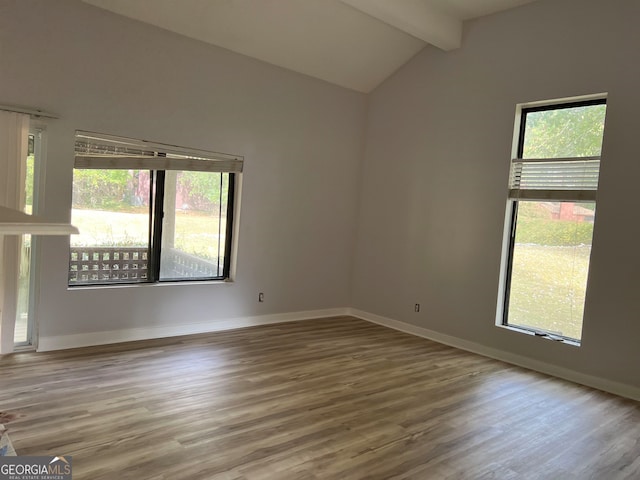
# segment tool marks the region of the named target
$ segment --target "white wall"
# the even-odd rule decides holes
[[[463,49],[446,53],[427,47],[370,96],[353,299],[356,308],[496,349],[613,381],[640,386],[640,216],[638,138],[640,130],[640,65],[638,61],[640,2],[624,0],[544,0],[466,24]],[[577,348],[495,327],[499,271],[509,163],[517,103],[582,95],[609,92],[598,205],[582,346]],[[422,303],[422,312],[414,313],[414,303]]]
[[[355,238],[358,175],[362,153],[366,96],[103,11],[75,0],[0,0],[0,103],[37,107],[57,113],[61,119],[49,122],[46,191],[46,214],[57,219],[69,219],[75,129],[81,129],[235,154],[245,157],[236,282],[229,284],[67,290],[68,239],[48,237],[44,242],[39,306],[40,332],[45,337],[91,332],[216,321],[238,317],[349,306],[352,251]],[[257,304],[257,291],[265,292],[265,304]]]

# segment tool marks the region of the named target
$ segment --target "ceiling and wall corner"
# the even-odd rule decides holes
[[[318,78],[343,87],[366,93],[370,92],[428,44],[444,50],[452,50],[461,46],[463,21],[519,6],[535,0],[263,0],[105,0],[82,0],[92,5],[303,74]]]

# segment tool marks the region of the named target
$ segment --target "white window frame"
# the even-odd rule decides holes
[[[512,164],[523,160],[518,156],[521,152],[521,143],[524,139],[523,118],[523,112],[538,108],[566,108],[573,104],[578,105],[587,105],[591,103],[607,103],[607,93],[537,102],[524,103],[516,106],[511,162],[509,170],[509,191],[507,196],[500,263],[500,270],[495,324],[497,327],[524,334],[561,342],[565,344],[579,347],[582,341],[562,336],[557,336],[532,328],[528,328],[508,323],[508,310],[507,306],[509,291],[510,274],[513,251],[512,246],[512,235],[517,223],[514,217],[515,205],[520,200],[532,199],[535,195],[523,190],[517,194],[511,189],[513,180],[512,176],[513,168]],[[586,200],[596,202],[597,185],[595,190],[587,192],[560,190],[538,190],[539,199],[549,199],[553,201],[573,200],[580,201]],[[576,161],[595,160],[600,161],[601,156],[588,157],[536,159],[526,159],[527,162],[544,161]]]
[[[14,351],[28,351],[37,348],[38,330],[38,310],[40,267],[41,252],[39,235],[31,234],[30,272],[27,329],[27,341],[14,343]],[[29,134],[34,136],[34,159],[33,198],[32,215],[41,215],[44,211],[44,196],[46,164],[46,124],[36,121],[32,118],[30,123]]]

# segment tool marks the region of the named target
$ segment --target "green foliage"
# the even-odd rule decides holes
[[[101,170],[79,169],[74,171],[73,192],[73,206],[77,208],[127,210],[139,205],[134,196],[137,190],[139,179],[136,171],[126,170]],[[228,189],[229,173],[217,173],[182,171],[177,175],[177,187],[182,196],[183,203],[187,203],[192,209],[206,211],[219,208],[221,200],[225,208]],[[27,198],[32,198],[32,189]]]
[[[34,182],[34,154],[27,156],[26,167],[26,178],[25,185],[26,189],[25,202],[27,206],[33,206]]]
[[[606,105],[594,105],[590,106],[569,108],[527,113],[526,121],[525,142],[523,153],[523,158],[539,158],[593,156],[600,155],[605,121]]]
[[[83,208],[99,208],[101,209],[116,208],[123,205],[133,205],[133,187],[135,180],[133,172],[125,170],[100,170],[80,169],[74,171],[73,192],[73,206]]]
[[[178,189],[184,193],[186,202],[193,208],[200,210],[209,210],[220,206],[221,199],[226,199],[228,190],[228,173],[217,173],[190,171],[182,171],[178,176],[177,183]]]

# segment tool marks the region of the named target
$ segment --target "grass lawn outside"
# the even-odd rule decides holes
[[[71,246],[147,246],[149,237],[149,214],[143,211],[123,212],[82,209],[73,209],[72,216],[72,223],[79,228],[80,235],[71,236]],[[221,244],[221,253],[224,253],[225,232],[226,218],[215,215],[192,211],[177,211],[175,221],[175,231],[174,247],[186,253],[192,254],[204,259],[213,260],[218,259],[218,248]],[[170,238],[169,234],[165,231],[163,235],[165,239]]]
[[[516,244],[514,251],[512,277],[509,305],[509,323],[552,331],[574,339],[580,339],[581,335],[588,267],[591,250],[591,245],[567,246],[549,246],[525,244]]]

